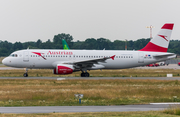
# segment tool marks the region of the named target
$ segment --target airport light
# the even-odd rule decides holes
[[[156,28],[154,26],[150,25],[151,26],[146,26],[146,28],[150,28],[150,38],[152,38],[152,28]]]
[[[125,39],[125,50],[127,50],[127,39]]]

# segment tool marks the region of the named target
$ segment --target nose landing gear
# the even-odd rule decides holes
[[[24,74],[23,75],[24,77],[28,77],[28,69],[26,67],[26,70]]]
[[[23,74],[24,77],[28,77],[28,74],[26,73]]]

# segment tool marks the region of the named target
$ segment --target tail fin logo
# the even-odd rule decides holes
[[[159,36],[166,40],[167,41],[168,41],[167,38],[167,36],[161,35],[157,35]]]

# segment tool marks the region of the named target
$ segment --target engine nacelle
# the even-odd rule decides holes
[[[53,73],[56,74],[64,75],[67,74],[71,74],[73,72],[74,68],[72,65],[60,64],[58,64],[56,68],[56,69],[53,70]]]

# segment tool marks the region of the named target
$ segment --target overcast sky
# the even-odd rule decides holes
[[[153,28],[153,35],[155,35],[160,29],[164,23],[175,23],[174,28],[171,39],[180,39],[180,0],[0,0],[0,40],[6,40],[10,42],[19,42],[36,41],[40,38],[43,42],[49,39],[53,40],[54,35],[62,33],[66,33],[72,35],[75,41],[80,40],[84,40],[88,38],[98,38],[102,37],[108,39],[112,41],[117,40],[122,40],[126,39],[131,40],[136,40],[142,38],[150,38],[150,31],[145,27],[152,25],[156,28]]]

